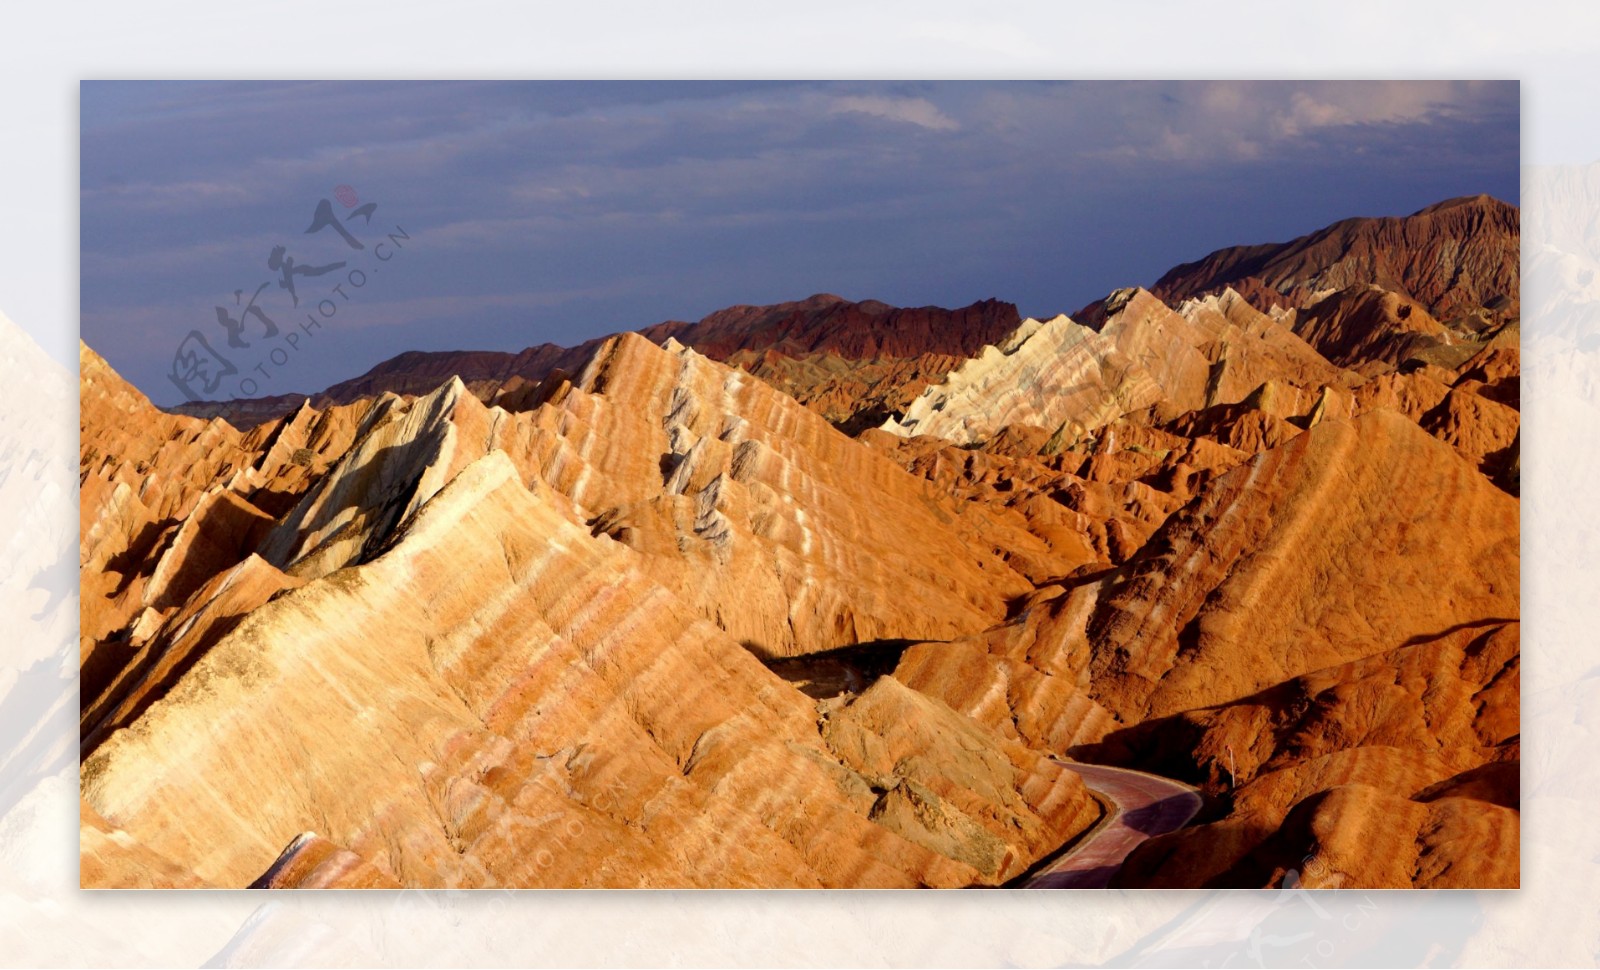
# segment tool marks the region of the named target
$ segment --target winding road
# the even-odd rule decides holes
[[[1044,865],[1022,883],[1024,888],[1105,888],[1133,849],[1150,837],[1182,828],[1199,810],[1203,802],[1197,790],[1183,783],[1133,770],[1054,759],[1078,773],[1090,789],[1105,798],[1113,807],[1110,814],[1067,850]]]

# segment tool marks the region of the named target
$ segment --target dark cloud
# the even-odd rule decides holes
[[[82,88],[82,314],[84,338],[161,403],[178,399],[165,375],[178,340],[195,327],[221,342],[213,308],[273,277],[266,257],[280,243],[304,261],[326,263],[347,255],[333,235],[303,236],[316,202],[344,183],[378,205],[370,232],[402,226],[413,239],[288,366],[259,381],[259,393],[316,390],[405,349],[518,348],[547,340],[564,343],[670,318],[695,318],[724,305],[796,299],[821,291],[904,304],[961,304],[991,296],[1015,301],[1030,315],[1070,311],[1116,286],[1150,282],[1169,266],[1224,245],[1285,239],[1346,216],[1407,213],[1448,196],[1486,192],[1515,202],[1518,185],[1518,91],[1515,82],[643,83],[99,83]],[[265,291],[287,320],[287,293]],[[335,275],[301,284],[321,296]]]

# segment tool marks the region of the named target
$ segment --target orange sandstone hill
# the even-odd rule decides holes
[[[277,858],[306,851],[354,853],[336,868],[364,885],[381,875],[405,885],[973,885],[1002,882],[1095,821],[1100,810],[1074,775],[1039,752],[988,732],[945,705],[886,682],[859,696],[821,707],[766,669],[760,658],[903,633],[947,638],[991,625],[1028,584],[991,554],[973,556],[939,525],[960,511],[777,391],[701,356],[627,335],[605,343],[575,384],[563,380],[538,407],[513,413],[482,405],[455,381],[410,402],[388,395],[362,411],[304,412],[244,440],[221,423],[159,414],[84,347],[84,370],[118,407],[104,426],[85,408],[85,480],[162,479],[168,456],[184,471],[184,488],[268,527],[243,531],[187,498],[154,508],[90,500],[84,562],[153,562],[183,575],[200,569],[196,542],[216,528],[235,543],[203,552],[210,578],[176,602],[151,595],[142,571],[105,569],[113,599],[86,594],[84,748],[84,799],[122,837],[84,841],[107,885],[153,854],[206,884],[239,885],[327,867]],[[312,488],[296,491],[296,473],[318,465],[314,446],[353,423],[353,437]],[[273,521],[251,502],[263,491],[299,498]],[[268,443],[289,433],[304,442],[280,468]],[[185,442],[213,433],[205,465]],[[583,851],[548,851],[583,832]]]
[[[1344,222],[1282,249],[1182,266],[1152,290],[1119,289],[1078,319],[1021,320],[1009,303],[911,311],[823,296],[522,354],[408,354],[258,422],[160,412],[86,345],[80,348],[82,880],[90,886],[994,886],[1067,870],[1121,803],[1074,771],[1073,760],[1158,775],[1201,807],[1183,828],[1145,832],[1108,877],[1117,886],[1517,886],[1519,879],[1519,361],[1515,272],[1485,255],[1515,236],[1515,210],[1481,198],[1442,204],[1407,219]],[[1422,268],[1459,258],[1447,286]]]

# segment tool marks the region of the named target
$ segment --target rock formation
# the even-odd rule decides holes
[[[1286,243],[1230,247],[1170,270],[1151,288],[1161,299],[1179,301],[1232,287],[1265,310],[1306,306],[1327,292],[1365,284],[1377,285],[1423,306],[1434,317],[1447,323],[1472,319],[1500,322],[1519,316],[1520,221],[1518,208],[1484,195],[1446,200],[1405,217],[1347,219]]]
[[[1514,271],[1500,260],[1516,212],[1481,199],[1442,204],[1402,220],[1350,220],[1286,246],[1227,251],[1171,272],[1154,290],[1120,289],[1075,317],[1021,320],[1009,303],[909,310],[824,296],[519,354],[404,354],[320,396],[235,407],[261,423],[159,411],[87,346],[80,347],[82,873],[84,885],[261,887],[528,886],[989,886],[1010,883],[1096,826],[1104,806],[1060,755],[1160,774],[1199,787],[1207,801],[1191,826],[1143,842],[1113,879],[1117,886],[1513,886],[1518,883],[1520,358]]]
[[[1130,721],[1216,704],[1313,669],[1356,658],[1472,621],[1515,619],[1518,599],[1517,504],[1446,446],[1394,412],[1379,409],[1351,422],[1330,419],[1230,470],[1166,524],[1124,569],[1103,582],[1087,629],[1093,656],[1091,678],[1103,702]]]
[[[533,490],[505,452],[496,450],[466,466],[408,519],[386,551],[275,597],[217,640],[172,689],[88,756],[82,769],[85,799],[156,853],[183,859],[200,878],[221,885],[245,885],[265,873],[311,820],[341,850],[405,885],[962,885],[1002,880],[1092,821],[1095,811],[1072,773],[1019,745],[1008,746],[932,700],[917,701],[924,724],[873,712],[889,683],[828,714],[764,669],[753,655],[647,578],[633,552],[582,527],[560,494],[536,481]],[[917,759],[895,758],[905,730],[916,730]],[[582,837],[585,847],[551,848]]]

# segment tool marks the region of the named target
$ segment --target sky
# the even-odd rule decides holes
[[[1353,215],[1404,215],[1446,198],[1482,193],[1519,203],[1519,85],[1515,82],[84,82],[80,102],[80,335],[156,403],[315,392],[406,350],[515,350],[545,342],[565,344],[671,319],[694,320],[725,306],[792,301],[823,292],[908,306],[958,306],[996,297],[1035,317],[1073,311],[1118,287],[1151,284],[1168,268],[1228,245],[1283,241]]]

